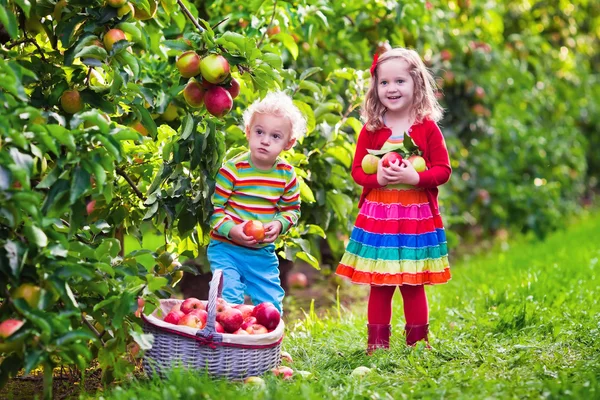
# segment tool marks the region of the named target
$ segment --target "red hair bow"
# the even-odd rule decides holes
[[[374,76],[377,65],[378,60],[379,56],[379,55],[377,52],[374,56],[373,61],[371,66],[370,71],[372,77]]]

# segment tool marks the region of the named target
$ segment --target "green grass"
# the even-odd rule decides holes
[[[474,257],[453,265],[453,279],[448,285],[428,287],[431,321],[431,350],[420,346],[408,348],[403,345],[401,296],[395,299],[392,346],[391,352],[379,351],[369,357],[364,354],[366,335],[365,305],[359,302],[350,309],[332,310],[323,318],[309,311],[304,319],[289,325],[283,346],[294,357],[293,370],[311,371],[312,378],[295,377],[292,381],[282,381],[266,373],[266,387],[258,388],[178,371],[165,380],[135,380],[101,394],[104,399],[270,399],[366,399],[391,398],[510,399],[515,398],[600,399],[600,306],[599,247],[600,213],[583,217],[563,231],[555,233],[542,242],[524,239],[484,256]],[[362,365],[372,368],[372,373],[361,379],[350,377],[351,370]]]

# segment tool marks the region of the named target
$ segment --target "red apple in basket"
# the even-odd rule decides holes
[[[246,328],[246,332],[253,335],[258,334],[264,334],[269,332],[267,328],[260,324],[256,323],[251,325]]]
[[[181,311],[187,314],[194,310],[199,309],[205,309],[205,307],[201,300],[191,297],[186,299],[185,299],[181,305]]]
[[[220,312],[224,311],[226,308],[230,307],[228,303],[222,298],[217,298],[216,309],[217,313]]]
[[[222,325],[226,332],[232,333],[238,330],[241,326],[243,322],[243,318],[242,313],[240,310],[230,307],[217,314],[216,318],[218,322]]]
[[[382,159],[382,166],[384,167],[388,167],[393,163],[401,164],[402,160],[402,156],[399,154],[395,152],[390,152],[386,154],[385,154]]]
[[[237,305],[233,308],[235,308],[241,311],[244,319],[245,320],[252,315],[252,312],[254,308],[254,306],[245,304],[239,304],[241,305]]]
[[[280,321],[281,317],[279,312],[277,308],[270,303],[263,307],[259,307],[265,303],[261,303],[255,308],[255,313],[252,315],[256,317],[258,323],[266,327],[270,331],[274,330],[278,325]]]
[[[218,333],[225,333],[225,331],[222,325],[217,321],[215,321],[215,331]]]
[[[182,311],[178,310],[175,310],[170,312],[165,316],[164,321],[165,322],[170,323],[175,325],[179,324],[179,322],[185,315]]]
[[[190,312],[190,313],[198,316],[202,324],[201,329],[202,327],[203,329],[207,322],[208,315],[207,311],[199,309],[197,309]]]
[[[250,333],[245,330],[244,330],[241,328],[240,328],[234,332],[233,333],[233,334],[240,335],[249,335]]]
[[[183,326],[187,326],[192,328],[201,329],[202,327],[202,321],[201,321],[199,316],[193,313],[190,313],[185,315],[179,320],[178,325]]]
[[[246,329],[250,326],[254,324],[257,324],[257,321],[255,317],[251,316],[247,318],[246,318],[241,326],[241,329]]]

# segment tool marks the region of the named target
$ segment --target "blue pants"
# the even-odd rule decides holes
[[[272,302],[282,313],[282,303],[285,293],[281,285],[279,275],[279,264],[274,245],[270,244],[265,247],[257,249],[252,249],[216,240],[211,240],[206,252],[212,273],[219,268],[223,273],[223,283],[222,298],[232,304],[244,304],[244,293],[250,297],[254,305],[264,302]]]

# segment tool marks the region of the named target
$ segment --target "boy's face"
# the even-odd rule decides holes
[[[280,153],[285,150],[289,150],[295,144],[295,139],[291,139],[292,133],[292,129],[291,122],[286,118],[271,114],[266,114],[256,113],[252,118],[250,126],[246,126],[246,136],[248,140],[252,161],[257,168],[264,169],[268,169],[272,167]]]

